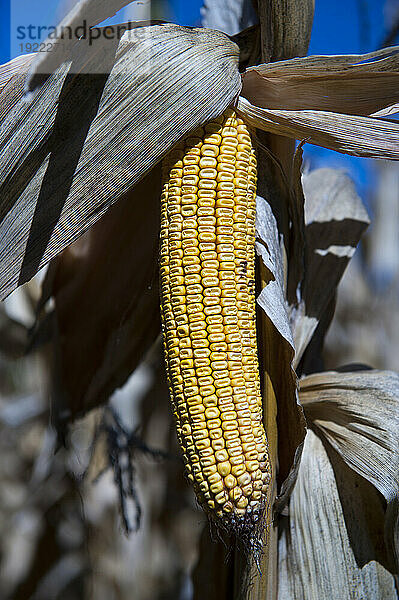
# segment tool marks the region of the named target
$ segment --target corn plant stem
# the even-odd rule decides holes
[[[250,584],[246,594],[246,600],[276,600],[278,596],[278,541],[277,528],[273,523],[273,505],[277,492],[278,454],[277,405],[276,391],[273,387],[270,375],[274,359],[272,343],[271,324],[264,312],[260,316],[260,326],[262,350],[262,362],[260,366],[263,373],[263,400],[264,422],[268,438],[272,473],[267,520],[264,535],[264,551],[259,570],[253,567],[249,577]],[[310,38],[313,18],[314,0],[258,0],[258,11],[261,28],[262,58],[264,62],[287,59],[294,56],[306,54]],[[289,220],[287,190],[280,174],[264,151],[261,162],[258,166],[258,179],[261,183],[261,191],[258,183],[258,192],[269,201],[276,216],[279,230],[284,236],[285,248],[289,251],[288,244]],[[261,135],[261,142],[269,148],[278,159],[289,179],[295,144],[293,140],[282,140],[279,136],[269,135]],[[240,598],[240,581],[247,579],[246,568],[236,550],[235,561],[235,568],[240,574],[235,573],[235,599]],[[259,260],[260,279],[262,289],[268,281],[266,270]]]

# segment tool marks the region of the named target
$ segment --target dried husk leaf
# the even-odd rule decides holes
[[[398,113],[399,113],[399,104],[394,104],[390,106],[389,106],[374,113],[371,116],[381,117],[394,115]]]
[[[116,52],[116,60],[107,57],[113,65],[111,75],[67,75],[68,67],[64,65],[42,86],[25,99],[21,99],[4,123],[0,138],[2,143],[0,182],[2,193],[0,243],[3,266],[0,278],[0,296],[4,297],[16,287],[31,278],[39,269],[92,225],[108,207],[125,193],[187,132],[222,112],[239,92],[241,84],[238,69],[238,47],[222,33],[203,29],[190,29],[172,25],[137,28],[125,33]]]
[[[302,110],[275,110],[262,108],[252,104],[245,98],[240,96],[237,107],[242,116],[253,126],[275,134],[298,139],[342,153],[358,156],[384,159],[399,160],[399,124],[394,121],[390,121],[374,117],[357,116],[324,111]]]
[[[363,55],[347,56],[313,56],[253,66],[248,68],[243,75],[243,86],[242,95],[255,105],[269,109],[294,110],[319,110],[356,115],[392,114],[393,109],[391,105],[398,102],[399,96],[399,46]]]
[[[393,372],[372,370],[352,373],[341,373],[331,372],[312,375],[300,380],[300,397],[308,419],[317,434],[321,436],[339,455],[348,467],[372,484],[386,500],[385,531],[385,539],[390,556],[394,557],[398,568],[399,509],[399,375]]]
[[[378,533],[375,529],[381,522],[382,506],[376,497],[369,493],[366,482],[356,475],[337,457],[332,457],[312,430],[308,430],[297,481],[290,500],[289,515],[281,524],[282,534],[279,541],[279,568],[278,597],[282,600],[306,600],[310,598],[321,600],[352,600],[356,598],[375,600],[397,598],[394,578],[386,568],[378,561],[383,559],[384,550],[378,547]]]
[[[395,46],[385,48],[365,54],[327,55],[315,55],[303,57],[297,57],[257,66],[254,70],[268,71],[275,72],[279,71],[287,75],[295,75],[301,72],[306,75],[322,75],[327,71],[332,73],[344,71],[348,70],[352,72],[364,71],[366,72],[393,71],[397,70],[399,46]]]
[[[262,290],[257,299],[258,303],[274,323],[281,336],[287,341],[294,351],[294,344],[288,318],[287,305],[285,299],[285,276],[283,260],[283,254],[276,221],[270,206],[266,200],[258,195],[257,200],[256,223],[256,241],[255,246],[257,255],[261,257],[264,265],[270,273],[270,280]]]
[[[305,198],[305,240],[304,277],[299,291],[300,300],[297,306],[291,306],[289,316],[294,339],[295,353],[294,365],[297,367],[320,321],[325,315],[330,302],[334,300],[338,284],[354,252],[362,234],[369,223],[369,218],[360,198],[356,192],[353,182],[343,171],[326,168],[322,168],[303,174],[302,181]],[[324,323],[323,334],[329,324],[329,320]],[[323,339],[320,337],[316,355]]]
[[[298,401],[296,387],[296,375],[291,366],[295,351],[287,311],[287,306],[284,294],[284,272],[281,247],[275,218],[269,205],[264,199],[258,196],[257,201],[256,232],[256,253],[261,256],[265,269],[265,285],[257,299],[259,305],[268,317],[269,325],[266,329],[266,339],[262,339],[261,353],[265,355],[261,362],[266,365],[273,389],[278,401],[277,412],[277,420],[279,433],[278,448],[278,458],[279,464],[278,479],[279,487],[276,508],[281,509],[284,505],[294,484],[299,465],[303,442],[306,432],[306,427],[302,409]]]
[[[23,54],[25,55],[18,56],[11,60],[1,65],[0,66],[0,93],[2,93],[5,87],[10,84],[15,76],[22,75],[26,74],[29,68],[30,63],[35,56],[35,54]]]
[[[107,401],[115,389],[123,384],[137,366],[160,333],[158,278],[157,262],[158,254],[159,222],[160,168],[156,167],[115,205],[83,236],[63,252],[51,263],[44,289],[45,297],[52,297],[54,302],[54,330],[51,336],[52,353],[57,362],[55,370],[58,380],[54,383],[59,395],[62,391],[64,396],[59,403],[67,413],[64,418],[71,418]],[[47,324],[47,316],[42,323]]]

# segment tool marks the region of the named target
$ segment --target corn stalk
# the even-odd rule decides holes
[[[275,328],[263,310],[259,312],[263,380],[264,422],[269,441],[272,477],[268,502],[269,507],[263,541],[265,550],[261,562],[260,569],[253,567],[249,579],[252,583],[246,594],[248,600],[267,600],[277,598],[278,538],[273,506],[278,490],[279,456],[279,445],[285,442],[278,439],[278,412],[277,397],[283,397],[277,388],[282,389],[285,385],[282,379],[280,356],[274,350],[277,346],[274,342]],[[258,0],[258,10],[260,22],[262,63],[306,55],[311,33],[314,7],[314,0],[303,0],[299,2],[292,0]],[[276,166],[275,160],[269,156],[267,151],[280,162],[289,182],[292,178],[292,169],[296,141],[260,131],[258,135],[264,149],[259,148],[258,152],[261,157],[259,168],[259,193],[269,202],[278,221],[279,230],[284,236],[284,243],[289,262],[289,238],[290,206],[289,191],[280,171]],[[246,568],[245,564],[238,559],[237,561],[241,576],[235,578],[236,583],[235,595],[238,599],[242,593],[240,584]],[[262,290],[270,279],[260,259],[258,260]]]

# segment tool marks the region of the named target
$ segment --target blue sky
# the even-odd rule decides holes
[[[386,7],[387,3],[382,0],[345,0],[345,3],[326,0],[316,0],[316,7],[313,31],[309,50],[309,54],[337,54],[366,52],[376,49],[381,43],[389,22],[389,14]],[[7,38],[7,31],[10,27],[10,18],[6,8],[11,4],[11,22],[15,30],[16,24],[38,23],[43,24],[55,24],[72,0],[54,0],[47,2],[39,0],[1,0],[2,16],[1,24],[2,30],[0,40],[0,62],[6,62],[10,57],[10,45]],[[367,192],[373,182],[373,172],[372,161],[366,159],[352,158],[306,144],[304,156],[312,167],[327,166],[340,167],[350,171],[358,189],[367,204]],[[171,0],[168,13],[165,18],[181,24],[191,25],[199,23],[202,0]],[[118,22],[126,20],[125,8],[112,20]],[[16,40],[12,46],[11,58],[20,53]],[[391,0],[391,4],[398,4],[399,0]]]

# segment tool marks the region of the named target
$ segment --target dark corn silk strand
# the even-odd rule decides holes
[[[267,441],[262,419],[262,404],[257,353],[255,314],[255,272],[256,158],[248,129],[234,111],[229,109],[219,118],[207,124],[187,138],[168,155],[163,164],[164,184],[161,201],[161,236],[160,257],[161,305],[165,358],[172,405],[188,478],[193,484],[199,503],[211,517],[230,530],[255,525],[264,508],[270,475]]]

